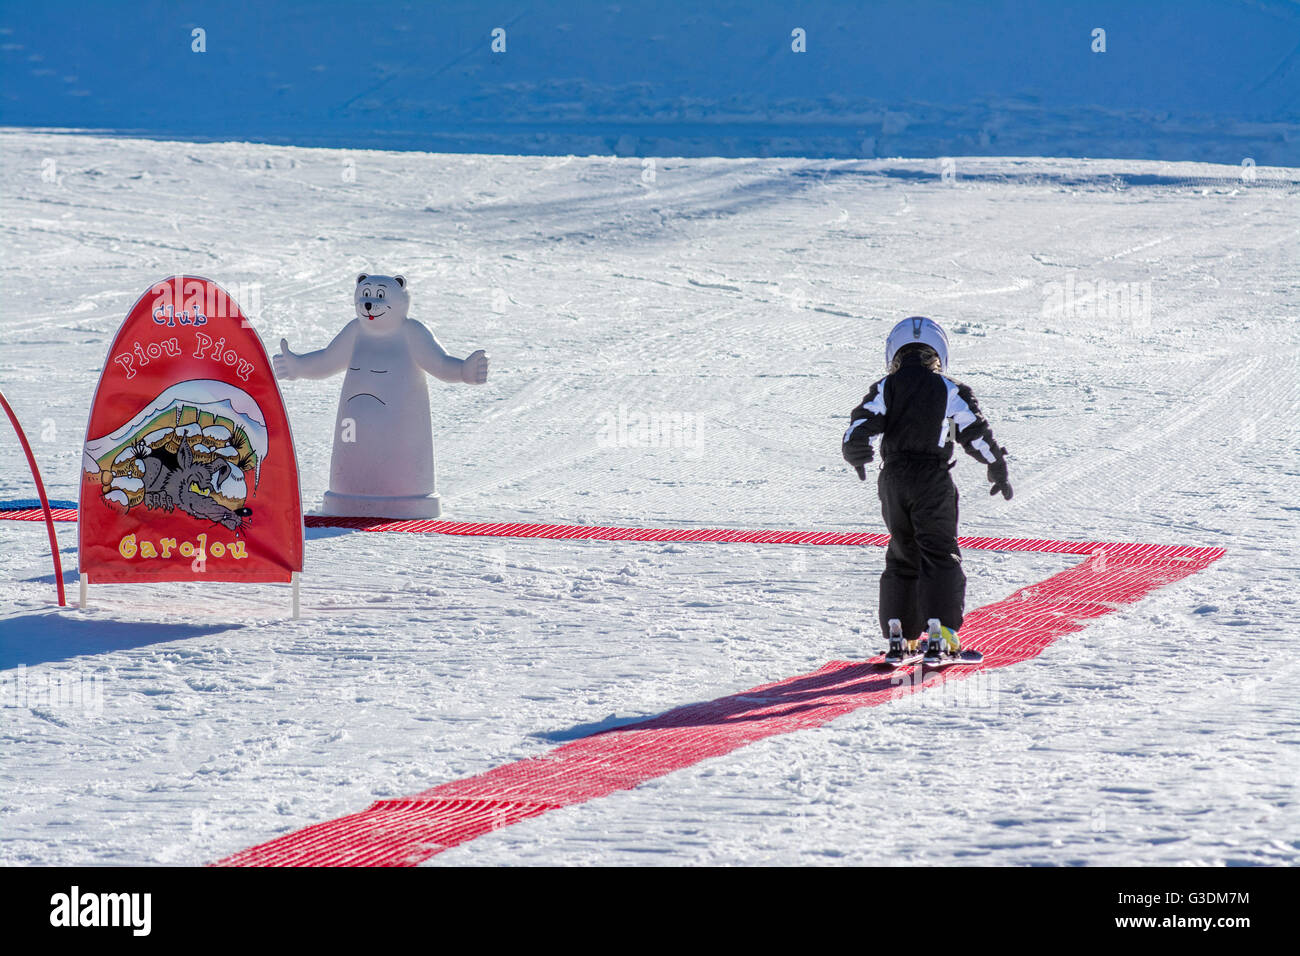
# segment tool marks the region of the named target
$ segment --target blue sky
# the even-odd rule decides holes
[[[1300,116],[1300,4],[1287,0],[1150,0],[1146,2],[964,2],[800,3],[390,2],[247,2],[27,3],[0,1],[0,125],[104,128],[152,135],[338,146],[499,151],[839,155],[1076,155],[1092,146],[1142,157],[1228,161],[1252,148],[1259,163],[1297,163]],[[505,53],[491,51],[492,29],[505,29]],[[806,53],[791,50],[793,29],[806,31]],[[1105,29],[1106,52],[1093,52],[1092,30]],[[192,51],[194,29],[204,30],[205,52]]]

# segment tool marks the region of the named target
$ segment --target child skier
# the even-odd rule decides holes
[[[917,316],[899,322],[888,336],[885,352],[887,374],[873,385],[860,405],[853,409],[842,443],[842,455],[865,481],[865,464],[873,460],[872,440],[879,435],[883,466],[878,477],[878,493],[890,539],[879,589],[879,619],[889,643],[885,662],[897,665],[920,653],[928,665],[955,658],[961,650],[957,632],[962,625],[966,582],[957,541],[958,493],[948,472],[953,466],[954,436],[968,454],[987,465],[990,493],[1012,498],[1004,449],[998,445],[969,388],[947,376],[948,340],[942,328],[931,319]]]

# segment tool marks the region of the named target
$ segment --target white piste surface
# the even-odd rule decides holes
[[[572,863],[1295,863],[1300,855],[1300,684],[1294,652],[1300,499],[1300,171],[1260,167],[1252,183],[1231,167],[1095,160],[957,159],[948,183],[936,161],[523,158],[177,143],[4,130],[0,151],[0,384],[27,428],[53,498],[75,498],[86,413],[104,353],[127,309],[149,282],[178,271],[211,277],[237,296],[265,341],[324,342],[348,320],[357,271],[400,272],[410,280],[412,310],[455,355],[487,347],[494,371],[483,389],[430,385],[440,488],[448,518],[661,525],[882,530],[873,488],[858,482],[838,455],[846,414],[880,370],[884,333],[902,315],[931,314],[950,331],[953,373],[970,383],[1012,458],[1013,502],[989,499],[982,469],[961,456],[962,533],[1217,545],[1229,551],[1215,566],[1058,641],[1038,660],[993,672],[978,696],[870,707],[816,730],[773,738],[597,802],[546,814],[432,858],[431,864]],[[298,827],[542,751],[590,730],[876,652],[874,601],[879,549],[545,542],[311,531],[300,622],[288,621],[288,588],[207,584],[92,588],[90,611],[56,610],[43,526],[0,521],[0,864],[199,864]],[[309,511],[325,491],[338,381],[285,383]],[[1068,556],[967,552],[972,608],[1070,565]],[[20,450],[0,440],[0,500],[33,495]],[[1098,281],[1136,292],[1145,307],[1095,308]],[[91,705],[47,699],[52,683],[87,692]],[[75,526],[60,526],[65,568],[75,568]]]

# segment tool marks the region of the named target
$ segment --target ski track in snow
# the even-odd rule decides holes
[[[1284,628],[1297,614],[1300,382],[1300,171],[1262,168],[1249,186],[1223,167],[1129,161],[958,159],[955,184],[921,178],[931,161],[661,160],[648,187],[637,159],[459,156],[146,141],[0,131],[0,384],[27,428],[52,498],[74,498],[86,415],[105,349],[130,305],[150,282],[173,273],[206,274],[238,296],[238,283],[262,283],[259,304],[240,299],[271,352],[283,335],[297,351],[323,346],[349,316],[356,271],[403,272],[411,281],[413,311],[455,355],[487,347],[494,377],[479,390],[430,383],[440,486],[450,518],[619,524],[882,530],[874,489],[853,479],[836,448],[848,412],[878,374],[884,332],[903,314],[931,313],[951,331],[954,373],[970,382],[1012,458],[1013,502],[989,499],[982,469],[963,456],[956,469],[965,534],[1150,541],[1226,547],[1214,566],[1056,643],[1039,659],[997,672],[990,700],[975,707],[916,698],[851,714],[819,729],[773,738],[611,797],[529,820],[434,857],[429,863],[1296,863],[1300,841],[1300,681]],[[56,611],[43,526],[3,522],[0,526],[0,863],[203,863],[284,832],[545,750],[578,734],[878,650],[873,606],[881,549],[456,539],[310,530],[302,622],[287,621],[288,588],[207,584],[93,588],[90,612]],[[315,510],[325,487],[339,381],[286,383],[307,508]],[[987,603],[1078,560],[1066,556],[968,552],[969,607]],[[1073,275],[1076,282],[1151,283],[1149,319],[1049,307],[1047,285]],[[698,447],[610,447],[608,418],[625,411],[700,424]],[[37,699],[55,677],[102,689],[101,713]],[[32,496],[20,449],[0,441],[0,499]],[[60,526],[65,568],[75,568],[75,527]],[[356,182],[340,179],[343,155],[356,159]]]

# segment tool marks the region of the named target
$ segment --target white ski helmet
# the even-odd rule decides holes
[[[891,366],[898,351],[907,345],[922,344],[929,346],[938,354],[942,370],[946,372],[948,365],[948,340],[946,334],[940,325],[927,317],[913,316],[898,323],[892,330],[886,340],[886,367]]]

